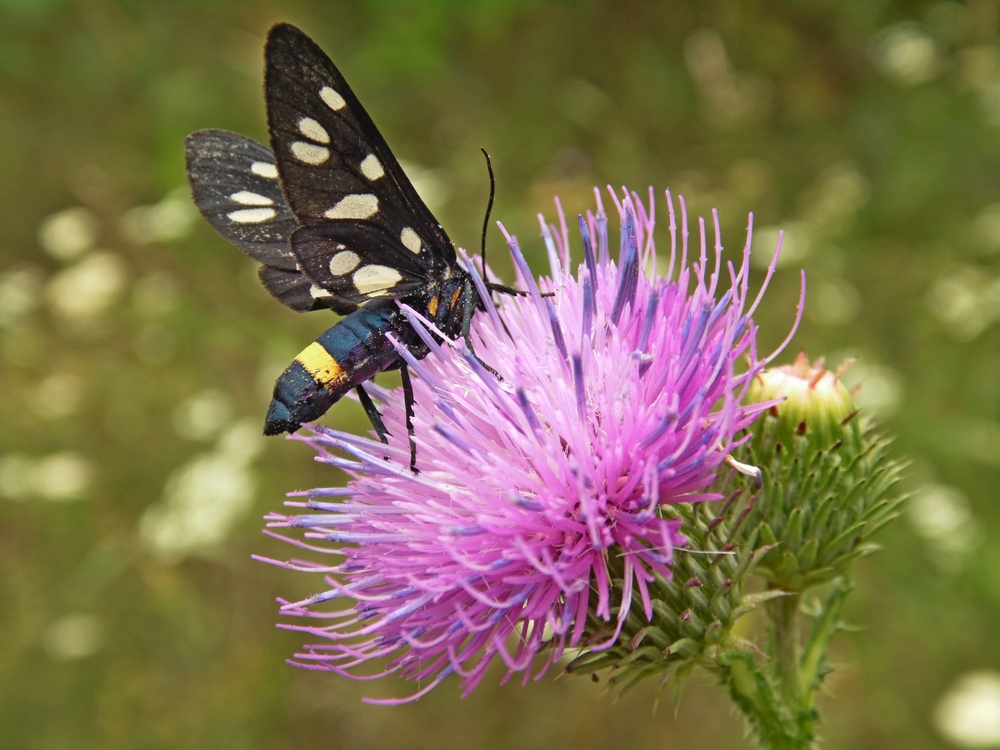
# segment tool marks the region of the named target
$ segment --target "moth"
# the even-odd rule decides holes
[[[448,337],[463,336],[471,347],[469,332],[472,315],[484,306],[468,272],[458,264],[452,241],[418,195],[380,133],[336,66],[314,41],[291,24],[278,24],[270,30],[265,49],[265,94],[271,149],[241,135],[223,130],[201,130],[186,139],[187,173],[197,207],[215,231],[261,265],[258,276],[266,289],[284,305],[299,312],[327,309],[345,316],[306,347],[278,378],[263,426],[266,436],[297,431],[302,423],[317,419],[353,388],[384,443],[388,432],[362,384],[381,371],[401,370],[410,443],[410,468],[416,471],[416,454],[412,434],[413,392],[406,364],[388,338],[389,333],[418,359],[429,351],[400,311],[399,301],[419,312]]]

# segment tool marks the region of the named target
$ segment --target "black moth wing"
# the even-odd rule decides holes
[[[187,137],[185,144],[188,177],[197,207],[208,222],[223,237],[253,259],[263,264],[286,270],[295,271],[295,258],[291,252],[290,238],[298,223],[283,195],[274,158],[269,149],[247,137],[229,131],[209,129],[195,132]]]
[[[271,29],[266,48],[265,92],[271,142],[287,201],[302,227],[292,236],[292,249],[306,274],[331,294],[359,305],[374,297],[404,297],[427,287],[429,282],[446,276],[457,261],[452,243],[416,192],[370,118],[334,64],[310,38],[293,26],[280,24]]]
[[[283,304],[299,312],[330,308],[342,313],[351,312],[357,305],[340,302],[318,286],[301,271],[291,245],[291,236],[299,225],[283,194],[274,156],[268,148],[244,136],[229,131],[209,129],[192,133],[185,142],[187,173],[196,206],[208,222],[220,235],[262,266],[257,273],[265,288]]]

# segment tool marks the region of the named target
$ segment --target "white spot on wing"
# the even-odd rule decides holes
[[[249,191],[240,191],[229,195],[230,199],[235,202],[243,205],[256,206],[269,206],[274,204],[273,200],[265,196]]]
[[[277,179],[279,175],[276,166],[273,164],[265,162],[254,162],[251,166],[251,172],[256,175],[267,178],[273,179]]]
[[[325,217],[331,219],[351,219],[360,220],[367,219],[376,214],[378,210],[378,201],[375,195],[369,194],[349,194],[324,213]]]
[[[331,292],[314,284],[310,286],[309,293],[313,299],[320,299],[327,298],[332,296]]]
[[[309,143],[298,141],[294,141],[290,147],[293,154],[300,162],[312,165],[319,165],[326,161],[329,157],[330,153],[327,148]]]
[[[364,266],[355,272],[353,276],[353,284],[362,295],[369,295],[376,292],[390,289],[403,278],[397,269],[386,266],[373,264]]]
[[[419,254],[422,248],[422,242],[418,234],[411,227],[407,227],[402,230],[400,238],[402,245],[415,254]]]
[[[377,180],[384,175],[384,169],[380,162],[374,154],[370,154],[360,163],[360,168],[362,173],[368,180],[373,181]]]
[[[236,223],[246,224],[259,223],[270,220],[277,215],[277,211],[273,208],[252,208],[248,209],[241,209],[228,213],[227,216],[230,220]]]
[[[328,144],[330,141],[330,136],[320,123],[313,118],[303,117],[298,124],[299,130],[303,135],[317,143]]]
[[[337,111],[346,106],[346,102],[340,94],[332,88],[328,86],[324,86],[319,93],[320,97],[330,109]]]
[[[336,254],[332,257],[329,263],[329,270],[332,276],[339,277],[346,275],[355,269],[360,263],[360,257],[355,253],[351,251],[344,251]]]

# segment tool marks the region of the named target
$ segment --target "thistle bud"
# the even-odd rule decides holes
[[[764,474],[763,486],[747,527],[755,530],[759,545],[774,545],[760,562],[757,570],[773,588],[796,594],[843,574],[852,562],[878,549],[868,539],[895,515],[902,498],[886,497],[898,479],[902,464],[886,457],[888,441],[876,433],[871,423],[859,415],[852,396],[839,379],[846,366],[833,373],[824,369],[822,359],[811,365],[803,352],[792,365],[766,370],[757,376],[748,397],[751,402],[777,401],[752,428],[753,436],[748,449],[737,458],[760,468]]]
[[[805,352],[800,352],[793,364],[762,371],[754,380],[749,390],[748,401],[752,403],[778,401],[754,431],[754,446],[757,453],[777,449],[777,444],[789,449],[795,441],[795,436],[804,436],[814,450],[826,450],[840,441],[858,439],[858,420],[853,418],[857,411],[853,397],[840,378],[853,362],[847,362],[834,373],[825,369],[823,358],[811,365]]]

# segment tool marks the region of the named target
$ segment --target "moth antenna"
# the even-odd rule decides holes
[[[481,150],[485,158],[490,180],[490,192],[483,225],[481,241],[481,257],[484,279],[486,279],[486,239],[489,220],[494,202],[495,194],[495,178],[490,157],[486,149],[481,147]]]

